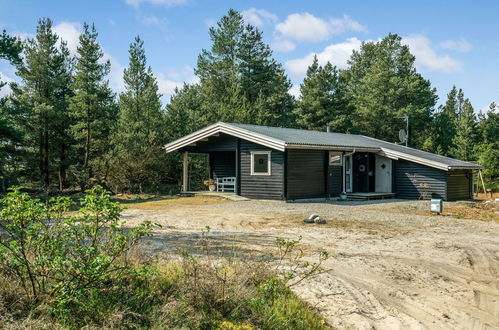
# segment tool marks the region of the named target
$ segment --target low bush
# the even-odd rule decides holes
[[[298,241],[276,240],[280,248],[278,267],[268,260],[252,261],[228,258],[197,257],[186,252],[175,262],[149,262],[145,258],[131,257],[129,251],[142,237],[150,235],[154,225],[148,222],[132,229],[120,221],[121,209],[117,203],[111,201],[108,193],[99,186],[88,191],[81,201],[81,210],[75,215],[68,216],[67,210],[72,205],[70,200],[61,196],[44,204],[15,188],[1,203],[0,221],[0,328],[47,329],[72,328],[87,328],[222,329],[322,329],[327,327],[323,319],[288,289],[291,284],[317,272],[319,264],[300,263],[301,275],[292,276],[289,267],[285,269],[282,263],[283,258],[294,253]]]

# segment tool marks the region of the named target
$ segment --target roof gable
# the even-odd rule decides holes
[[[171,142],[167,144],[164,148],[168,153],[182,148],[214,135],[222,133],[230,135],[252,142],[263,145],[276,150],[283,151],[285,150],[285,142],[256,132],[252,132],[245,129],[239,128],[227,123],[219,122],[214,124]]]

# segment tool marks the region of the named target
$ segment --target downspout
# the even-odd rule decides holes
[[[343,156],[343,172],[342,170],[343,178],[343,194],[346,194],[346,179],[345,181],[346,176],[345,173],[346,171],[344,158],[347,156],[353,155],[356,151],[356,150],[354,147],[351,153],[344,153]],[[350,173],[351,177],[352,175],[352,173]],[[353,158],[351,161],[353,162]],[[352,176],[351,178],[352,181]]]

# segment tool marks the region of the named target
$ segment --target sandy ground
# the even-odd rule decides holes
[[[272,201],[247,201],[235,202],[209,198],[192,197],[184,199],[130,204],[123,217],[132,225],[143,220],[150,220],[164,225],[143,246],[149,255],[170,255],[184,249],[195,251],[203,228],[210,226],[210,232],[206,234],[215,250],[222,254],[244,257],[272,251],[276,237],[295,238],[301,236],[309,258],[315,259],[314,252],[325,248],[332,256],[323,264],[326,272],[299,284],[295,289],[296,293],[319,310],[333,327],[341,329],[499,329],[499,221],[496,208],[491,208],[489,221],[457,219],[451,216],[434,216],[426,212],[429,202],[385,201],[373,202],[287,203]],[[302,220],[315,212],[329,221],[326,225],[305,225]],[[456,207],[457,204],[446,203],[445,207]]]

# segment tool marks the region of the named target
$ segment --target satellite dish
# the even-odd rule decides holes
[[[399,132],[399,139],[401,143],[407,142],[406,141],[407,137],[407,133],[406,133],[405,129],[400,129]]]

